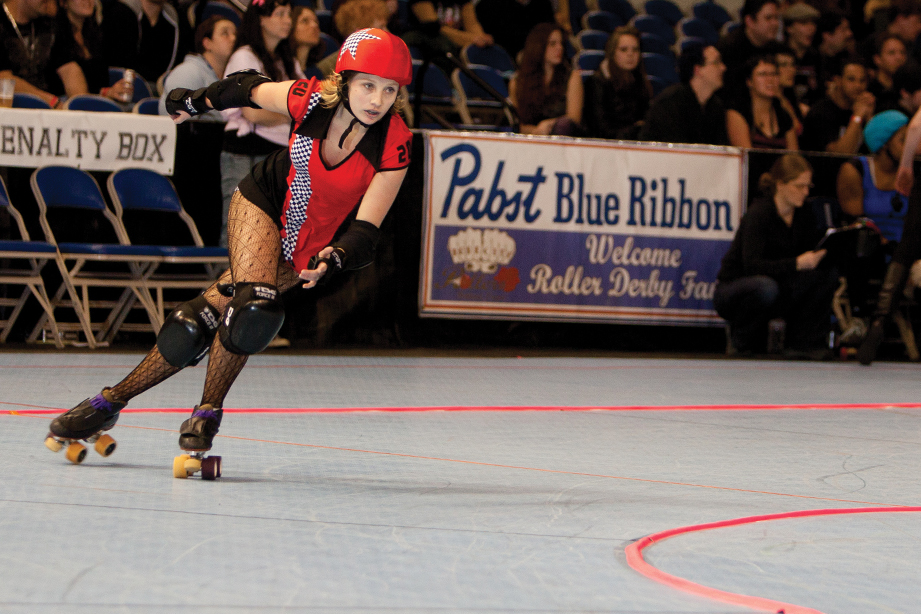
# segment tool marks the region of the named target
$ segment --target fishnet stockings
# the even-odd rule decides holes
[[[278,229],[269,216],[237,191],[231,200],[228,218],[228,239],[231,268],[223,273],[218,281],[204,292],[205,299],[221,313],[231,299],[220,294],[217,289],[218,283],[227,284],[234,282],[262,282],[276,285],[281,293],[299,282],[297,274],[280,259],[281,243]],[[211,346],[204,389],[201,403],[221,407],[228,391],[249,357],[226,351],[217,335]],[[166,379],[180,370],[168,363],[154,346],[141,363],[121,382],[109,391],[116,399],[125,402]]]

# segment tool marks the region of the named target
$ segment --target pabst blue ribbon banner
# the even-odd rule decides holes
[[[145,115],[134,113],[15,109],[0,108],[0,166],[35,168],[50,165],[62,165],[97,171],[111,171],[129,167],[149,169],[165,175],[172,175],[176,140],[176,126],[169,117]]]
[[[730,148],[656,147],[652,145],[616,145],[594,140],[548,139],[486,134],[426,132],[424,227],[420,296],[421,315],[477,318],[612,321],[649,324],[722,325],[712,306],[712,297],[720,262],[738,227],[743,207],[743,160],[740,152]]]

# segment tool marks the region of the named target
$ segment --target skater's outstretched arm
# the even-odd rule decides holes
[[[177,124],[190,118],[212,110],[222,110],[231,108],[246,107],[268,110],[291,117],[286,103],[288,92],[295,81],[287,81],[279,83],[272,82],[269,78],[255,70],[246,70],[233,73],[227,77],[208,86],[194,91],[184,88],[178,88],[171,91],[167,96],[165,103],[166,110]]]

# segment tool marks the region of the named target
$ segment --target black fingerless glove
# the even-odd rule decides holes
[[[251,101],[251,92],[254,87],[263,83],[272,82],[267,76],[253,69],[247,69],[232,73],[223,79],[211,84],[206,91],[206,95],[215,110],[223,110],[231,108],[248,107],[258,109],[262,108]]]
[[[331,245],[333,252],[325,258],[313,257],[308,266],[315,270],[320,263],[327,263],[327,271],[318,281],[318,286],[326,283],[336,274],[343,271],[361,269],[372,263],[380,236],[380,230],[372,223],[362,220],[354,220],[346,231],[339,239]]]
[[[186,88],[178,88],[170,91],[165,100],[165,107],[168,114],[172,116],[176,115],[181,111],[188,113],[191,116],[196,116],[209,112],[211,109],[208,105],[206,98],[206,92],[207,88],[200,88],[194,91]]]

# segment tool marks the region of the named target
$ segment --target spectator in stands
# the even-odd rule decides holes
[[[921,44],[918,43],[921,36],[921,0],[896,0],[879,9],[886,15],[884,20],[885,26],[879,33],[884,34],[891,34],[899,37],[905,44],[910,57],[921,61]],[[874,37],[869,37],[859,45],[859,51],[868,63],[872,61],[872,56],[876,53]],[[867,6],[871,6],[868,1]]]
[[[224,118],[219,111],[212,111],[193,118],[177,126],[177,141],[173,180],[178,194],[186,209],[194,220],[204,243],[210,246],[218,246],[220,239],[221,226],[218,221],[222,213],[223,203],[221,188],[221,155],[224,138]],[[187,55],[182,62],[167,75],[164,82],[164,93],[160,99],[160,114],[166,115],[165,102],[166,93],[177,88],[200,89],[220,79],[235,47],[237,29],[233,22],[219,16],[211,16],[196,28],[195,49],[197,53]]]
[[[783,19],[786,44],[793,53],[796,61],[796,73],[794,91],[798,102],[809,104],[820,98],[824,95],[824,91],[819,91],[817,74],[819,61],[818,52],[813,45],[816,31],[816,22],[820,15],[819,11],[804,2],[798,2],[786,8],[782,13]]]
[[[527,134],[554,135],[573,135],[577,133],[582,111],[581,73],[572,71],[565,57],[563,43],[564,32],[561,27],[555,24],[546,23],[537,25],[528,36],[521,58],[520,68],[509,83],[509,98],[518,110],[521,132]]]
[[[360,29],[371,28],[386,29],[388,13],[386,3],[382,0],[350,0],[341,5],[334,15],[334,24],[343,39]],[[333,73],[338,56],[338,51],[334,51],[315,64],[325,77]]]
[[[129,102],[134,91],[123,78],[109,87],[108,61],[104,56],[103,35],[96,15],[101,6],[94,0],[58,0],[59,5],[58,16],[58,35],[61,39],[61,44],[69,48],[84,74],[89,92],[103,95],[119,102]],[[66,93],[66,89],[59,76],[55,74],[51,79],[51,92],[61,96]]]
[[[647,79],[640,52],[640,32],[632,26],[622,26],[614,31],[606,43],[605,57],[590,79],[584,82],[582,122],[585,136],[594,138],[617,139],[635,139],[638,133],[652,96],[652,89]],[[577,88],[583,87],[582,77],[572,83]]]
[[[652,102],[638,136],[638,140],[680,143],[694,143],[718,145],[725,145],[729,143],[726,128],[726,112],[722,100],[714,93],[723,86],[723,75],[727,69],[715,45],[705,47],[691,47],[684,50],[679,60],[679,74],[681,83],[669,87],[659,94]]]
[[[921,106],[921,65],[910,59],[893,74],[893,98],[884,100],[889,104],[884,107],[878,104],[876,110],[879,112],[892,109],[899,110],[909,116],[913,115],[914,111]]]
[[[314,67],[324,56],[324,46],[320,38],[320,30],[319,21],[314,10],[305,6],[299,5],[292,8],[292,16],[293,26],[289,41],[295,60],[305,74],[308,68]]]
[[[230,58],[225,70],[226,75],[244,69],[256,69],[277,82],[305,77],[295,62],[288,40],[292,27],[291,10],[288,0],[258,0],[251,4],[244,15],[236,43],[236,49]],[[230,202],[237,185],[255,164],[263,160],[271,153],[287,146],[290,127],[290,117],[262,109],[236,108],[221,112],[227,122],[221,161],[221,179],[223,202],[221,245],[226,245],[226,220]]]
[[[903,226],[908,207],[908,198],[895,190],[897,172],[904,148],[908,117],[899,111],[891,110],[876,115],[867,124],[864,131],[866,144],[872,155],[856,157],[841,165],[837,178],[837,197],[843,212],[851,218],[866,217],[873,221],[880,232],[883,245],[879,249],[863,258],[856,259],[846,268],[848,293],[852,308],[861,309],[870,297],[870,280],[883,278],[886,268],[887,260],[893,253],[903,234]]]
[[[167,115],[164,104],[167,92],[179,88],[196,89],[207,86],[221,78],[236,45],[237,29],[233,22],[215,14],[197,26],[195,40],[195,53],[186,55],[183,61],[166,76],[164,82],[164,92],[160,99],[160,114]],[[219,111],[211,111],[193,118],[181,125],[192,125],[197,122],[225,122],[224,118]]]
[[[827,342],[830,325],[832,296],[838,285],[838,274],[831,268],[823,265],[825,250],[813,251],[821,236],[810,210],[802,208],[811,188],[812,168],[800,154],[786,154],[778,159],[758,183],[765,195],[754,199],[744,216],[727,254],[723,257],[714,296],[714,308],[729,324],[733,349],[741,353],[760,353],[766,350],[769,320],[782,318],[786,325],[786,345],[793,357],[823,358],[827,356]]]
[[[749,148],[798,150],[798,144],[794,121],[782,103],[778,68],[774,55],[753,56],[749,61],[746,81],[748,96],[742,95],[732,103],[726,114],[727,129],[730,145]]]
[[[515,58],[524,47],[527,36],[538,23],[555,23],[554,9],[550,0],[490,0],[486,2],[479,2],[476,6],[476,15],[484,31],[493,37],[495,44],[502,46],[511,57]]]
[[[860,58],[853,56],[841,61],[833,74],[828,95],[811,108],[804,121],[804,130],[800,143],[803,150],[855,154],[862,144],[863,128],[874,113],[875,105],[875,98],[867,89],[867,71]]]
[[[781,47],[774,56],[776,60],[781,91],[781,103],[786,111],[793,119],[797,137],[802,134],[803,128],[802,124],[805,114],[808,113],[809,107],[797,98],[796,89],[797,67],[794,52],[786,47]]]
[[[478,20],[473,0],[408,0],[410,12],[409,29],[403,36],[403,40],[410,46],[414,46],[420,49],[424,55],[450,73],[455,66],[444,57],[447,52],[457,56],[461,47],[470,44],[484,47],[494,43],[493,37],[485,32]]]
[[[63,84],[64,91],[68,96],[87,92],[86,80],[73,52],[57,35],[56,4],[45,0],[7,0],[3,5],[4,16],[0,16],[0,78],[14,78],[16,82],[15,91],[34,94],[47,102],[53,107],[58,105],[60,99],[50,91],[53,85],[51,76],[57,76]]]
[[[726,76],[725,81],[728,92],[723,98],[730,99],[744,90],[746,64],[751,57],[771,52],[776,44],[780,23],[778,4],[776,0],[745,0],[740,13],[742,26],[720,40],[717,48],[726,66]]]
[[[907,49],[905,43],[896,35],[883,33],[874,37],[875,51],[872,60],[875,67],[874,77],[868,87],[869,91],[874,94],[881,108],[891,108],[898,99],[898,95],[893,88],[893,78],[895,73],[907,60]]]
[[[855,48],[854,36],[845,14],[837,10],[831,10],[822,14],[817,23],[816,39],[814,43],[819,53],[818,74],[818,83],[820,94],[828,94],[827,84],[833,78],[835,69],[843,58],[853,55]]]
[[[105,56],[110,66],[118,66],[135,69],[144,79],[152,83],[175,66],[185,54],[189,45],[180,26],[179,16],[175,8],[166,0],[118,0],[106,4],[103,25],[105,45]]]
[[[921,83],[917,74],[905,75],[908,88],[918,88],[910,96],[902,89],[904,107],[912,116],[905,135],[903,151],[896,177],[895,188],[900,194],[909,195],[907,210],[903,225],[902,238],[897,245],[883,280],[877,299],[872,322],[864,342],[858,350],[858,360],[867,366],[874,360],[883,336],[885,327],[901,293],[917,295],[916,288],[921,287],[921,213],[921,183],[915,180],[915,160],[921,139]],[[897,72],[895,80],[898,85],[904,69],[912,66],[912,72],[921,71],[912,61]]]

